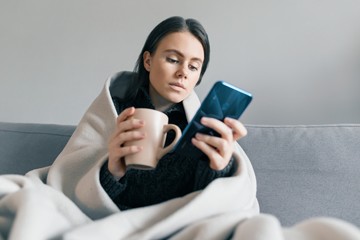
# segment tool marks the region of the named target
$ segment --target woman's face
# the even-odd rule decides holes
[[[156,50],[152,55],[148,52],[145,52],[143,56],[145,69],[149,72],[150,83],[154,90],[163,98],[173,103],[178,103],[185,99],[192,91],[199,79],[204,58],[204,51],[201,42],[188,31],[172,33],[166,36],[160,41]]]

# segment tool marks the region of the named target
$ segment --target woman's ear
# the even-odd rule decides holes
[[[145,51],[143,54],[143,62],[145,69],[149,72],[150,72],[151,66],[151,55],[149,51]]]

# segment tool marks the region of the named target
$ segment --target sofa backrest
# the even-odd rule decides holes
[[[311,217],[325,216],[341,218],[360,226],[360,124],[346,125],[341,125],[297,126],[261,126],[247,125],[248,135],[240,140],[240,144],[248,155],[254,167],[258,186],[258,196],[261,212],[277,215],[283,225],[292,225],[304,219]]]

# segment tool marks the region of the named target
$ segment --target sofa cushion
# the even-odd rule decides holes
[[[359,189],[360,183],[360,124],[356,125],[289,126],[269,126],[247,125],[248,135],[239,141],[252,162],[258,182],[258,196],[261,212],[276,215],[284,226],[289,226],[310,217],[323,216],[337,217],[348,221],[360,227],[360,193]],[[23,174],[32,169],[50,165],[61,151],[74,131],[75,126],[40,124],[4,123],[0,122],[0,174],[13,173]]]
[[[23,174],[33,169],[50,165],[61,151],[74,131],[75,127],[71,126],[47,124],[36,124],[14,123],[8,123],[0,122],[0,141],[1,145],[0,150],[0,174],[10,173],[17,174]]]
[[[284,225],[291,225],[309,217],[324,216],[337,217],[351,222],[360,226],[360,145],[360,125],[332,125],[310,126],[261,126],[247,125],[248,135],[239,142],[248,155],[254,167],[258,185],[258,195],[261,212],[273,214],[277,216]]]

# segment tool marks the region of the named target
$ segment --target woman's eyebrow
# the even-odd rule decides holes
[[[164,53],[174,53],[182,57],[185,57],[184,54],[179,51],[175,49],[168,49],[164,51],[166,52]],[[196,57],[192,57],[191,60],[197,61],[201,63],[204,61],[200,58]]]

